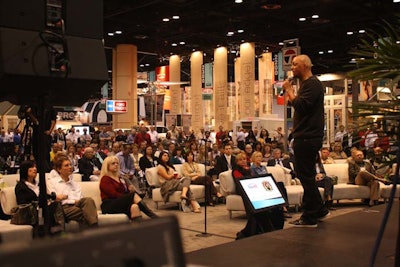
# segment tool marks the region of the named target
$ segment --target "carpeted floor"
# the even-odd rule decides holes
[[[155,205],[152,200],[146,199],[146,201],[155,211],[160,216],[173,214],[177,216],[181,230],[184,252],[186,253],[210,247],[235,241],[236,233],[244,227],[246,221],[244,212],[233,212],[233,219],[229,219],[228,212],[226,209],[224,204],[219,204],[214,207],[207,207],[207,217],[205,218],[204,206],[202,206],[202,213],[198,214],[194,213],[184,213],[178,210],[177,206],[172,204],[160,205],[158,210],[155,209]],[[342,201],[338,204],[335,204],[336,210],[331,212],[329,219],[355,211],[368,209],[368,207],[361,204],[360,200]],[[284,229],[292,227],[288,222],[292,219],[288,219],[285,224]],[[302,213],[292,213],[294,219],[297,219]],[[204,235],[204,233],[211,234],[209,235]],[[205,227],[205,219],[207,223]],[[381,205],[386,205],[382,203]]]

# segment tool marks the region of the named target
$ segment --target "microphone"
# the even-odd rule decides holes
[[[286,79],[291,83],[289,84],[294,85],[295,83],[295,78],[292,76],[290,76]],[[283,89],[282,89],[279,95],[279,96],[283,96],[285,92],[284,91]]]

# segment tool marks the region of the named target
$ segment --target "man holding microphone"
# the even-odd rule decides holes
[[[296,176],[300,179],[304,192],[302,205],[303,211],[302,217],[289,223],[296,227],[317,227],[318,220],[321,220],[329,215],[329,211],[324,205],[315,181],[316,170],[315,169],[315,159],[318,152],[321,147],[324,134],[324,91],[321,83],[311,72],[312,63],[310,59],[307,55],[298,55],[293,59],[291,69],[293,73],[293,78],[298,78],[301,84],[296,96],[290,78],[283,83],[282,87],[289,104],[293,106],[295,110],[293,122],[293,132],[294,144],[293,142],[295,165]]]

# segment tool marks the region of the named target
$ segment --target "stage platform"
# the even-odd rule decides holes
[[[319,223],[318,228],[291,228],[264,234],[221,245],[186,253],[186,263],[190,265],[211,266],[269,266],[293,266],[298,267],[303,266],[307,267],[316,266],[369,266],[371,254],[385,210],[386,203],[372,208],[368,208],[332,218],[328,218],[323,222]],[[396,245],[399,228],[399,202],[395,200],[385,231],[374,266],[380,266],[385,267],[394,266]]]

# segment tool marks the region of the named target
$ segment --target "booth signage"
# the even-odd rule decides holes
[[[127,111],[127,101],[123,100],[107,100],[106,105],[106,111],[112,113],[126,113]]]
[[[289,47],[287,48],[282,48],[283,58],[282,70],[287,71],[291,70],[291,66],[293,58],[297,56],[299,52],[299,47]]]

